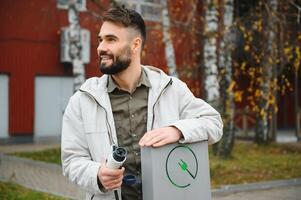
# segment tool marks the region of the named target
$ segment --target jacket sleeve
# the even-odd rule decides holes
[[[180,142],[187,143],[195,142],[204,140],[208,140],[208,143],[211,144],[218,142],[221,138],[223,133],[223,125],[221,117],[219,113],[211,106],[207,103],[201,99],[195,97],[184,82],[178,81],[179,87],[178,85],[179,96],[178,94],[179,100],[179,104],[180,120],[176,121],[171,125],[178,128],[182,133],[184,138],[180,140]]]
[[[79,94],[75,94],[70,100],[64,114],[63,118],[62,127],[61,150],[61,154],[63,173],[66,176],[74,183],[80,186],[86,190],[94,194],[98,194],[102,193],[98,186],[97,179],[97,175],[100,165],[98,162],[92,161],[85,135],[82,119],[80,113],[80,108],[77,96]]]

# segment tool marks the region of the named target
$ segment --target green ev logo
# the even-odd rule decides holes
[[[191,185],[192,182],[196,179],[198,171],[198,162],[195,154],[192,150],[192,149],[185,145],[179,145],[175,147],[169,152],[169,153],[166,160],[166,173],[169,180],[173,185],[179,188],[185,188]]]

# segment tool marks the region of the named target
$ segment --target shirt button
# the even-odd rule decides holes
[[[133,153],[137,156],[139,156],[139,152],[137,152]]]
[[[131,118],[134,118],[134,114],[133,115],[132,113]]]
[[[138,136],[134,133],[131,135],[134,137]]]
[[[134,97],[130,96],[129,99],[132,100],[132,98]]]

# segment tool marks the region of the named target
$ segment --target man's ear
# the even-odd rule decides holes
[[[139,37],[135,37],[133,40],[132,50],[136,52],[136,51],[140,51],[141,49],[142,43],[142,39]]]

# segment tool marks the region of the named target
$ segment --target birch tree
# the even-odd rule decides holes
[[[204,45],[204,85],[206,96],[207,102],[219,110],[220,102],[219,104],[220,94],[219,90],[220,88],[218,78],[218,69],[217,44],[218,18],[218,12],[217,8],[218,2],[217,0],[206,0],[204,7],[205,11],[205,31],[204,36],[205,34]]]
[[[232,45],[234,35],[230,28],[233,22],[233,0],[223,0],[221,7],[221,11],[223,14],[222,19],[222,24],[220,40],[219,57],[219,69],[221,80],[220,85],[221,89],[220,92],[222,105],[220,111],[223,119],[224,125],[223,136],[221,140],[217,145],[216,154],[221,156],[226,157],[230,155],[233,147],[234,141],[234,116],[235,106],[233,98],[233,89],[234,83],[232,79],[232,55],[233,43]]]
[[[275,91],[274,93],[275,88],[275,84],[274,79],[276,75],[274,71],[275,67],[275,62],[277,54],[276,53],[277,46],[276,44],[277,40],[275,31],[277,30],[276,17],[277,7],[278,3],[277,0],[268,0],[265,5],[267,12],[268,16],[267,20],[267,38],[265,58],[262,64],[262,78],[263,80],[260,86],[261,88],[261,93],[259,101],[259,106],[260,112],[257,113],[257,117],[255,131],[255,142],[261,144],[268,143],[269,139],[269,131],[271,131],[272,123],[272,117],[269,113],[273,113],[273,107],[270,102],[276,102]]]
[[[239,33],[237,39],[240,48],[237,49],[233,58],[233,77],[244,84],[240,87],[237,83],[234,94],[234,100],[239,99],[239,103],[248,108],[251,117],[255,116],[255,142],[259,144],[266,144],[270,141],[276,139],[277,123],[277,119],[278,105],[277,100],[278,96],[292,92],[294,88],[290,77],[297,77],[300,66],[301,54],[300,46],[301,40],[301,35],[299,23],[299,13],[297,9],[292,9],[292,5],[296,6],[290,2],[274,0],[259,0],[248,4],[249,8],[236,19],[233,25]],[[295,88],[295,94],[297,94],[298,87],[296,83]],[[297,22],[293,22],[292,17],[296,17]],[[298,105],[296,105],[296,112],[298,112]],[[299,120],[296,124],[298,127]]]
[[[175,56],[174,49],[171,36],[170,33],[170,20],[168,8],[168,0],[164,0],[162,4],[162,16],[163,34],[163,42],[165,45],[165,54],[168,68],[169,72],[169,75],[173,76],[178,77],[177,68],[175,60]]]
[[[72,0],[69,0],[68,5],[68,20],[69,22],[68,33],[70,43],[69,54],[72,61],[73,71],[74,80],[73,82],[74,88],[74,92],[78,90],[85,80],[85,69],[84,64],[82,58],[81,34],[81,28],[79,22],[79,14],[78,10],[76,6],[76,1]]]

